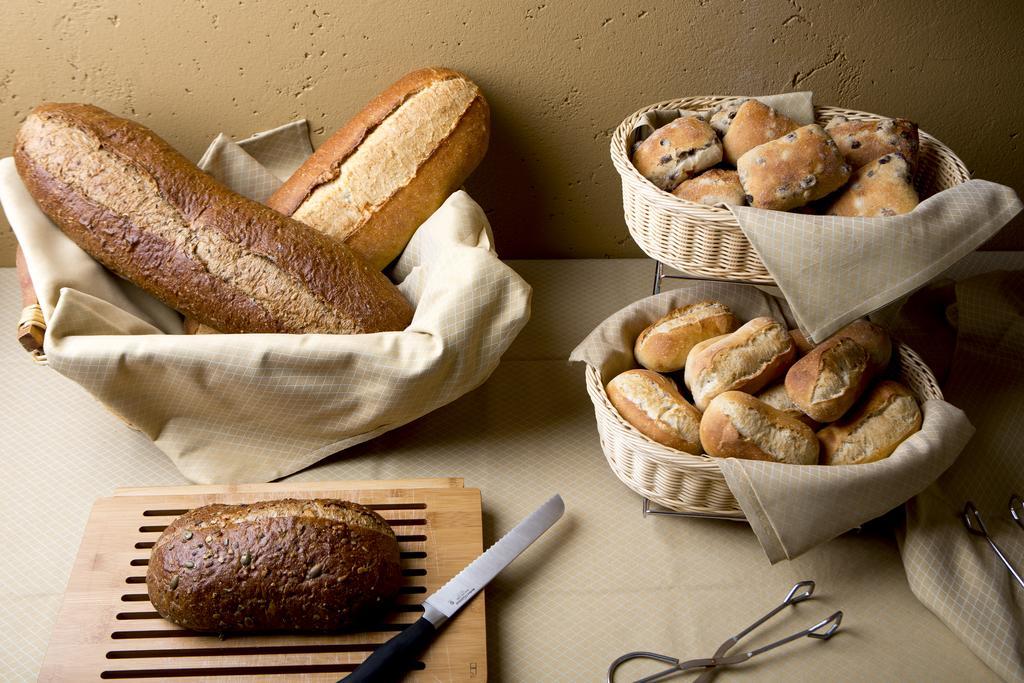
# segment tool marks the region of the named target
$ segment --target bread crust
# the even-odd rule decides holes
[[[875,217],[900,215],[912,211],[920,202],[913,184],[911,169],[906,159],[899,153],[885,155],[861,167],[855,171],[847,185],[824,211],[826,215]]]
[[[827,123],[825,130],[832,136],[841,152],[854,169],[859,168],[886,154],[899,153],[908,161],[912,176],[916,171],[919,153],[919,133],[917,124],[906,119],[888,119],[864,121],[846,119],[840,116],[834,118]]]
[[[718,126],[726,128],[723,138],[724,160],[735,167],[740,157],[752,148],[783,136],[799,128],[799,124],[756,99],[749,99],[742,102],[735,110],[735,115],[725,127],[721,122]],[[726,116],[732,112],[728,110]]]
[[[14,154],[19,174],[39,206],[76,243],[107,268],[128,279],[194,320],[222,332],[313,332],[356,333],[403,329],[411,319],[412,308],[393,284],[345,248],[312,229],[233,192],[197,168],[149,129],[93,106],[81,104],[45,104],[35,108],[19,131]],[[157,190],[148,200],[180,218],[187,236],[186,247],[140,226],[139,220],[147,206],[126,214],[116,212],[96,199],[96,192],[111,189],[71,183],[80,152],[39,139],[38,132],[55,128],[83,135],[99,153],[113,155],[121,165],[110,173],[151,179]],[[229,245],[291,284],[292,293],[314,303],[289,318],[269,311],[266,300],[275,296],[228,280],[212,271],[208,263],[198,254],[213,241]],[[47,170],[46,165],[61,169],[59,176]]]
[[[606,387],[606,392],[612,404],[622,417],[644,435],[658,443],[691,454],[698,454],[702,451],[699,439],[700,412],[683,397],[670,379],[649,370],[633,369],[616,376]]]
[[[344,628],[371,618],[398,590],[402,581],[399,546],[393,531],[385,520],[371,510],[351,502],[324,499],[306,500],[289,499],[240,505],[210,505],[190,511],[172,522],[153,545],[146,578],[150,600],[161,616],[188,629],[203,632],[324,631]]]
[[[699,116],[692,115],[678,118],[656,130],[637,147],[633,155],[633,163],[642,175],[662,190],[671,191],[683,181],[698,174],[720,162],[722,158],[722,146],[714,129]]]
[[[821,444],[822,465],[845,465],[870,463],[889,457],[904,440],[921,428],[922,416],[914,396],[907,388],[896,382],[888,380],[878,383],[861,404],[841,420],[819,431],[817,436]]]
[[[726,169],[712,168],[679,184],[671,193],[675,196],[685,200],[707,205],[725,204],[742,206],[746,204],[744,191],[736,171]]]
[[[711,401],[703,415],[700,427],[701,442],[706,453],[714,457],[750,459],[789,464],[813,465],[817,463],[819,448],[817,438],[810,427],[750,395],[739,391],[729,391],[718,395]]]
[[[634,354],[638,362],[647,369],[657,372],[673,372],[683,369],[688,355],[693,347],[700,342],[731,332],[737,328],[737,320],[728,307],[718,302],[705,300],[674,309],[650,325],[638,336],[634,346]]]
[[[361,257],[377,269],[383,268],[401,252],[416,229],[464,182],[485,156],[488,144],[490,111],[486,100],[477,88],[477,93],[453,129],[422,162],[413,179],[385,200],[369,218],[342,239]],[[268,206],[288,216],[293,215],[318,188],[337,179],[346,160],[356,152],[373,130],[398,109],[406,100],[437,82],[452,79],[470,80],[458,71],[442,68],[426,68],[409,73],[376,97],[347,124],[332,135],[267,201]],[[331,224],[315,224],[318,230],[332,234]]]

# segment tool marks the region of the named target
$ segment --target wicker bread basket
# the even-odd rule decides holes
[[[744,516],[724,477],[715,458],[704,455],[690,455],[662,445],[646,437],[622,418],[609,401],[598,370],[588,364],[586,371],[587,390],[594,405],[601,445],[609,464],[617,477],[631,489],[654,503],[674,511],[740,519]],[[922,401],[943,398],[936,379],[921,357],[907,346],[896,342],[893,364],[890,371]]]
[[[704,110],[736,97],[732,96],[698,96],[656,103],[630,114],[616,129],[611,140],[611,159],[621,178],[625,219],[631,236],[647,255],[679,270],[700,276],[759,283],[773,283],[772,278],[729,210],[683,200],[659,189],[642,176],[632,163],[627,145],[628,136],[646,113],[661,109]],[[970,176],[965,164],[944,144],[924,131],[920,131],[920,156],[916,185],[922,199],[967,181]],[[832,107],[815,107],[815,119],[823,125],[840,114],[851,120],[878,120],[884,117],[869,113]]]

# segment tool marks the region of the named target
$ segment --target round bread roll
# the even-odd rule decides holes
[[[815,431],[821,428],[821,424],[809,416],[803,413],[789,397],[783,382],[778,382],[764,389],[756,394],[756,398],[786,415],[803,423]]]
[[[697,345],[691,350],[685,365],[684,382],[692,393],[696,407],[703,411],[714,397],[727,391],[735,390],[754,393],[782,375],[793,361],[796,355],[796,348],[786,326],[780,322],[768,317],[759,317],[751,320],[732,333]]]
[[[840,418],[858,399],[873,379],[889,365],[892,349],[891,339],[884,329],[865,320],[859,320],[847,326],[820,344],[793,365],[786,374],[785,385],[789,397],[800,410],[819,422],[831,422]]]
[[[825,129],[834,139],[839,149],[853,168],[859,168],[886,154],[895,153],[902,154],[909,164],[912,172],[916,171],[919,151],[919,138],[918,127],[914,122],[904,119],[885,119],[877,121],[850,121],[840,115],[829,121]]]
[[[675,196],[685,200],[708,205],[723,204],[746,205],[745,194],[737,172],[732,170],[714,168],[681,183],[671,192]]]
[[[634,369],[619,374],[608,383],[606,391],[610,401],[622,417],[644,435],[658,443],[691,454],[701,454],[699,431],[701,415],[680,393],[670,379],[649,370]]]
[[[797,129],[780,138],[751,149],[738,160],[737,165],[740,180],[745,190],[747,202],[754,207],[785,211],[802,206],[827,195],[844,185],[850,176],[851,169],[834,142],[820,126],[812,124]]]
[[[697,343],[736,330],[737,321],[728,307],[718,302],[706,300],[678,307],[648,326],[638,337],[634,346],[635,359],[647,369],[665,373],[683,369],[688,354]]]
[[[707,122],[696,116],[685,116],[676,119],[655,131],[637,147],[633,157],[634,164],[641,174],[661,189],[671,191],[681,182],[719,163],[722,158],[722,146],[715,132]]]
[[[913,184],[910,167],[906,159],[900,153],[892,153],[880,157],[856,170],[847,185],[824,212],[828,215],[873,217],[898,215],[910,212],[918,205],[919,199]]]
[[[886,458],[907,438],[921,428],[922,414],[914,396],[907,388],[896,382],[887,380],[879,383],[859,406],[846,418],[821,430],[817,435],[822,448],[822,465],[848,465],[870,463]]]
[[[799,124],[757,100],[752,99],[742,102],[738,107],[723,137],[724,159],[734,167],[740,158],[748,151],[762,144],[779,138],[799,128]]]
[[[724,137],[737,114],[738,110],[747,99],[737,99],[722,104],[715,107],[708,112],[708,119],[711,126],[720,136]]]
[[[748,394],[737,391],[729,391],[716,396],[710,403],[701,420],[700,429],[701,442],[706,453],[715,457],[759,460],[789,464],[812,465],[817,463],[819,451],[818,440],[810,427]]]

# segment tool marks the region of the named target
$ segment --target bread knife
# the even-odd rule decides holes
[[[527,517],[447,583],[423,602],[424,612],[422,617],[375,650],[353,673],[341,680],[345,683],[361,683],[398,680],[408,669],[410,665],[435,635],[440,627],[479,592],[501,571],[533,543],[564,514],[564,501],[556,494]]]

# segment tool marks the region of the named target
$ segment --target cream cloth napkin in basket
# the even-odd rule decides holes
[[[115,413],[151,437],[189,479],[201,483],[273,480],[311,465],[322,458],[418,418],[482,384],[529,317],[531,288],[495,255],[490,227],[482,210],[464,191],[455,192],[418,230],[390,274],[417,310],[406,331],[363,335],[183,335],[180,316],[138,288],[111,275],[71,241],[39,210],[17,175],[12,158],[0,160],[0,200],[21,246],[48,325],[44,344],[50,367],[83,386]],[[305,122],[296,122],[235,144],[220,135],[202,159],[205,168],[243,194],[263,200],[311,152]]]
[[[795,321],[810,338],[819,342],[853,320],[873,312],[922,287],[994,235],[1023,208],[1020,200],[1011,188],[981,180],[972,180],[927,198],[910,214],[880,218],[858,218],[808,215],[729,205],[743,232],[790,303]],[[757,98],[804,125],[814,122],[812,92],[796,92]],[[641,140],[656,129],[688,111],[664,110],[650,113],[633,131],[633,141]]]
[[[875,463],[853,466],[802,466],[734,459],[719,459],[722,472],[769,560],[773,563],[798,556],[817,545],[892,510],[924,490],[951,465],[974,431],[963,412],[945,401],[929,400],[923,404],[923,428],[900,445],[890,457]],[[765,314],[792,323],[785,303],[752,286],[710,282],[687,282],[679,288],[637,302],[606,319],[573,351],[569,360],[585,362],[599,371],[603,384],[627,369],[637,367],[633,355],[633,341],[646,326],[675,307],[706,298],[724,302],[743,321]]]

